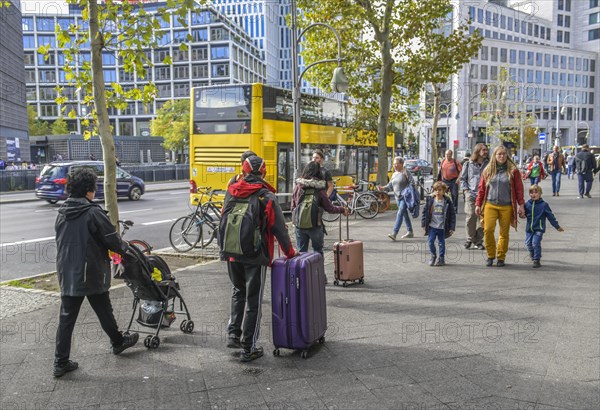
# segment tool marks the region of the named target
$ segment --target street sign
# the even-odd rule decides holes
[[[544,144],[546,141],[546,134],[544,133],[540,133],[538,137],[539,138],[539,142],[540,144]]]

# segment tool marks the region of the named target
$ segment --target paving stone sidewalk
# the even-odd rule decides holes
[[[598,198],[580,200],[575,197],[576,181],[564,180],[560,197],[545,196],[566,232],[559,233],[549,226],[543,242],[542,269],[532,270],[523,246],[524,228],[511,232],[511,244],[506,268],[486,268],[484,252],[462,249],[464,214],[459,212],[457,234],[448,241],[447,267],[427,267],[428,253],[424,236],[393,242],[387,238],[395,216],[389,212],[370,221],[352,220],[351,236],[365,241],[366,284],[344,288],[327,285],[329,327],[325,344],[312,350],[308,359],[301,359],[297,352],[284,351],[280,357],[271,356],[270,283],[266,284],[261,339],[267,353],[254,363],[241,364],[224,345],[229,306],[230,286],[224,263],[218,262],[179,272],[177,276],[196,325],[190,336],[179,331],[180,316],[172,328],[161,332],[161,346],[152,352],[139,345],[120,356],[114,356],[93,312],[85,303],[75,330],[72,358],[80,363],[80,369],[56,380],[51,377],[55,333],[59,306],[58,301],[36,310],[0,320],[0,383],[2,409],[141,409],[145,408],[258,409],[593,409],[600,407],[600,204]],[[125,287],[110,292],[118,322],[125,326],[131,313],[131,292]],[[421,232],[419,220],[413,220],[416,234]],[[541,184],[549,192],[549,180]],[[327,241],[337,238],[335,230]]]

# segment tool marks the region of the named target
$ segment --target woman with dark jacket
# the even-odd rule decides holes
[[[326,193],[326,182],[322,177],[320,165],[315,162],[309,162],[305,167],[300,178],[296,179],[296,184],[294,188],[291,207],[292,211],[293,222],[296,228],[297,247],[299,252],[307,252],[309,241],[312,242],[313,250],[323,255],[324,234],[322,218],[323,209],[330,213],[334,213],[347,214],[346,208],[333,205]]]

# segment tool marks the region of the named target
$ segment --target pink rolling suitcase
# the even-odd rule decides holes
[[[334,244],[334,280],[333,284],[337,286],[342,282],[343,287],[347,287],[348,282],[353,283],[357,282],[360,284],[364,284],[364,269],[363,246],[363,242],[349,239],[349,219],[347,215],[347,233],[346,240],[342,241],[342,236],[341,217],[339,226],[340,240]]]
[[[327,329],[327,322],[324,263],[323,258],[320,253],[301,253],[301,254],[291,259],[279,258],[273,261],[271,278],[272,284],[272,326],[274,350],[273,355],[279,356],[281,348],[302,350],[301,357],[308,358],[308,349],[315,344],[324,342],[324,336]]]

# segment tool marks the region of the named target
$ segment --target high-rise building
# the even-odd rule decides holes
[[[219,84],[266,82],[266,65],[261,51],[247,33],[230,19],[211,6],[200,12],[188,14],[186,28],[175,19],[161,20],[161,29],[156,33],[160,38],[158,48],[145,50],[154,65],[145,79],[125,71],[115,49],[103,51],[104,78],[106,83],[117,82],[125,89],[144,86],[151,79],[159,89],[155,103],[145,106],[140,102],[131,102],[125,110],[110,109],[109,114],[115,135],[149,135],[150,121],[166,101],[189,98],[191,87]],[[73,110],[81,116],[88,114],[80,92],[68,84],[63,67],[64,59],[63,51],[57,47],[55,29],[56,24],[66,29],[72,24],[84,24],[79,9],[71,7],[68,14],[24,14],[22,18],[25,72],[28,103],[35,107],[40,117],[45,120],[56,120],[61,114],[61,107],[55,103],[57,85],[65,88],[64,93],[68,98],[64,115]],[[79,118],[75,120],[65,118],[70,130],[79,133],[83,131]],[[75,67],[90,59],[89,46],[81,50],[81,57]],[[165,3],[152,3],[144,6],[147,12],[156,12]],[[48,56],[37,53],[38,46],[50,44]],[[188,51],[180,50],[180,43],[187,43]],[[165,57],[171,57],[172,64],[163,64]]]
[[[479,52],[449,83],[443,95],[442,112],[437,131],[437,143],[440,150],[456,147],[468,151],[478,142],[498,143],[496,136],[487,134],[487,123],[476,114],[486,110],[481,97],[491,83],[497,82],[501,68],[506,68],[515,84],[508,97],[508,103],[525,111],[534,121],[533,127],[547,135],[546,144],[535,143],[532,148],[544,151],[558,140],[562,147],[583,144],[600,145],[600,82],[598,76],[600,41],[600,6],[598,0],[546,0],[522,2],[510,0],[504,1],[485,0],[467,1],[461,0],[455,9],[454,24],[467,19],[471,19],[470,30],[472,34],[477,28],[485,40]],[[420,145],[422,158],[428,158],[432,119],[429,109],[423,109]],[[519,95],[525,95],[523,104],[514,104]]]
[[[16,0],[10,0],[8,6],[0,7],[0,124],[0,159],[10,163],[30,160],[28,133],[27,108],[25,93],[25,77],[23,67],[23,57],[20,3]]]

